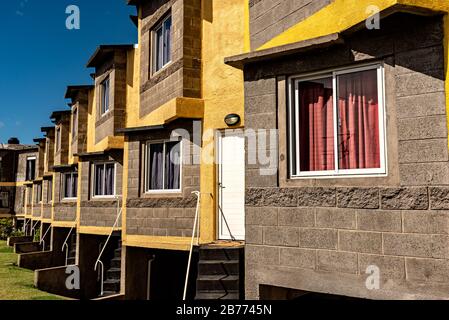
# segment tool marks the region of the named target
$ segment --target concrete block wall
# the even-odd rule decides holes
[[[254,50],[291,27],[333,2],[333,0],[292,0],[288,1],[280,0],[249,0],[251,46]]]
[[[126,216],[127,222],[127,234],[132,235],[165,236],[190,237],[192,232],[196,205],[196,198],[190,193],[199,189],[200,166],[197,162],[199,149],[191,140],[183,139],[182,146],[183,150],[182,184],[182,191],[178,194],[163,193],[159,194],[145,194],[144,189],[144,148],[146,142],[153,140],[164,140],[169,139],[172,129],[179,128],[187,130],[192,138],[192,121],[182,120],[174,123],[165,129],[126,137],[129,141],[128,186],[128,195]]]
[[[127,55],[126,50],[116,50],[110,61],[106,61],[100,66],[96,70],[95,82],[96,92],[95,110],[96,114],[95,133],[95,142],[97,143],[101,141],[106,137],[115,135],[115,130],[120,129],[124,127],[126,103],[126,71]],[[101,99],[100,88],[101,83],[109,77],[110,81],[110,111],[103,115],[100,115],[100,108],[99,108]]]
[[[71,127],[71,117],[70,113],[65,113],[61,118],[57,125],[61,127],[61,143],[59,151],[55,149],[54,158],[54,166],[64,165],[68,163],[69,143],[69,134]]]
[[[81,226],[111,227],[113,226],[118,214],[117,207],[118,207],[116,199],[104,198],[93,198],[91,186],[92,184],[93,164],[96,162],[113,161],[116,163],[116,195],[119,196],[122,194],[123,165],[123,151],[118,151],[116,152],[112,152],[108,155],[87,159],[81,159],[81,170],[80,174],[81,184],[80,197],[81,195],[80,218],[80,222]],[[121,227],[121,219],[118,226]],[[121,197],[120,199],[120,208],[121,206]]]
[[[77,116],[78,118],[77,123],[78,125],[74,132],[75,132],[75,136],[72,136],[72,144],[71,149],[72,155],[80,153],[83,153],[87,151],[87,137],[88,115],[88,91],[80,91],[75,99],[76,103],[72,107],[72,126],[74,121],[73,117],[75,108],[77,111]]]
[[[141,60],[141,102],[140,116],[142,117],[150,113],[165,103],[177,97],[201,98],[201,3],[197,0],[160,0],[146,3],[142,7],[142,17],[141,38],[138,42],[142,45]],[[158,72],[154,72],[152,64],[152,31],[168,13],[172,16],[172,60],[170,64]]]
[[[248,66],[245,73],[246,127],[253,129],[279,129],[279,148],[268,148],[268,152],[277,152],[279,159],[277,175],[262,175],[263,166],[249,165],[246,170],[246,232],[247,236],[246,257],[247,268],[246,283],[246,298],[259,298],[259,285],[264,285],[367,298],[448,298],[449,281],[445,275],[449,265],[449,204],[448,143],[444,91],[444,59],[442,17],[415,17],[404,14],[398,14],[383,20],[381,30],[373,32],[365,31],[345,35],[345,45],[308,54]],[[388,173],[387,177],[328,179],[310,179],[292,180],[287,178],[287,133],[285,125],[286,76],[353,64],[374,59],[383,60],[385,64]],[[380,290],[368,290],[365,283],[367,277],[366,270],[371,264],[379,267],[381,279]]]

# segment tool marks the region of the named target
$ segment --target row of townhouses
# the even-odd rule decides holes
[[[78,299],[298,299],[309,294],[376,299],[416,299],[449,298],[449,160],[448,133],[449,79],[449,2],[442,0],[128,0],[129,5],[137,7],[138,16],[131,17],[138,30],[138,45],[99,45],[87,63],[94,79],[90,85],[69,85],[65,94],[70,106],[51,113],[52,126],[40,128],[43,134],[32,147],[12,141],[0,147],[0,214],[13,214],[17,227],[25,231],[25,236],[8,239],[19,255],[19,266],[35,270],[35,285],[43,290]]]

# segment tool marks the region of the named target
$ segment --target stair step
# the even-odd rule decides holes
[[[107,271],[107,278],[110,279],[120,280],[121,276],[121,269],[119,268],[112,268]]]
[[[106,292],[112,292],[116,293],[120,291],[120,280],[113,279],[109,279],[103,282],[103,290]]]
[[[75,265],[76,260],[75,257],[69,257],[67,260],[67,264],[70,265]]]
[[[239,276],[233,275],[229,276],[215,275],[200,275],[197,279],[197,291],[239,291]]]
[[[118,258],[116,257],[112,259],[111,262],[111,268],[121,268],[121,258]]]
[[[230,292],[222,291],[198,291],[195,300],[239,300],[240,296],[238,291],[228,291]]]
[[[224,261],[220,260],[203,260],[199,262],[199,267],[198,274],[201,275],[238,275],[240,271],[240,265],[238,260],[228,260]]]
[[[122,250],[122,248],[119,248],[115,250],[114,253],[114,257],[119,258],[121,258]]]
[[[240,253],[242,252],[242,248],[227,248],[207,247],[201,247],[200,250],[200,260],[226,260],[224,261],[233,260],[239,260],[240,258]]]

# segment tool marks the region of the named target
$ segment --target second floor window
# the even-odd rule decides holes
[[[57,152],[59,152],[61,147],[61,127],[57,127],[56,130],[55,139],[56,143],[55,150]]]
[[[36,159],[36,158],[37,157],[29,157],[28,159],[27,157],[26,168],[26,181],[33,181],[35,178]]]
[[[75,137],[77,135],[78,125],[78,110],[76,107],[73,111],[72,130],[72,137]]]
[[[79,174],[75,172],[73,172],[75,173],[68,173],[64,174],[64,198],[68,199],[72,199],[77,198],[78,175]]]
[[[53,180],[48,180],[47,183],[47,203],[51,203],[53,200]]]
[[[37,204],[42,202],[42,184],[36,184],[36,188],[35,203]]]
[[[108,77],[101,83],[100,88],[100,98],[101,96],[100,105],[100,115],[103,115],[109,111],[110,107],[110,78]]]
[[[112,196],[115,195],[115,163],[103,163],[94,165],[93,188],[93,196],[96,197]]]
[[[153,59],[154,73],[160,70],[164,67],[171,62],[171,39],[172,19],[170,14],[154,29],[153,34]]]

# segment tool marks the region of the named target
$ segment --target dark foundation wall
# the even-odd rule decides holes
[[[364,30],[350,34],[343,34],[345,44],[326,49],[273,61],[245,66],[246,129],[279,129],[279,146],[272,149],[279,155],[279,165],[275,175],[262,175],[258,165],[246,166],[246,223],[247,235],[246,258],[246,298],[259,298],[259,285],[267,285],[309,291],[370,298],[411,298],[448,297],[449,282],[444,275],[449,266],[449,212],[449,172],[444,84],[443,26],[441,17],[420,17],[398,13],[382,21],[381,30],[375,31]],[[375,178],[309,179],[292,180],[287,178],[287,143],[286,116],[287,76],[345,66],[352,66],[369,61],[383,61],[385,65],[387,150],[388,154],[388,176]],[[365,285],[366,270],[371,264],[379,267],[381,279],[380,290],[368,290]]]
[[[126,299],[131,300],[147,300],[148,276],[148,269],[149,261],[154,259],[151,263],[150,292],[150,300],[165,300],[178,301],[182,300],[184,288],[189,252],[147,249],[142,248],[126,247]],[[188,295],[187,298],[192,301],[195,295],[198,258],[198,256],[195,252],[192,260],[192,264],[189,281]]]

